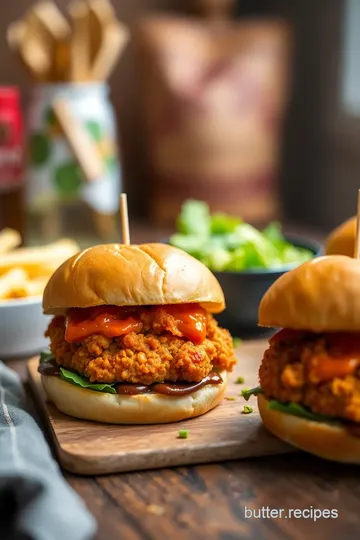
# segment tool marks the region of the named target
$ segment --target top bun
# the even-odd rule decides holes
[[[263,297],[259,309],[259,325],[269,327],[281,327],[318,332],[327,331],[339,331],[360,332],[360,260],[340,255],[332,256],[325,256],[311,260],[284,274],[270,287]]]
[[[326,241],[325,247],[325,251],[326,255],[346,255],[350,257],[354,256],[355,245],[356,231],[356,223],[357,219],[356,216],[349,219],[335,229],[329,236]]]
[[[181,250],[166,244],[154,243],[139,245],[108,244],[96,246],[85,250],[65,261],[54,273],[46,286],[43,297],[43,309],[45,314],[61,314],[71,307],[79,307],[83,308],[104,305],[133,306],[142,305],[159,305],[189,303],[200,303],[208,312],[219,313],[225,308],[225,300],[220,284],[208,268],[199,261]]]

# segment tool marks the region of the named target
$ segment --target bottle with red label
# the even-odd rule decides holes
[[[23,122],[20,101],[20,97],[19,90],[15,87],[0,87],[0,230],[5,227],[10,227],[18,231],[23,237],[25,224],[25,219],[23,202],[24,158],[23,133]]]

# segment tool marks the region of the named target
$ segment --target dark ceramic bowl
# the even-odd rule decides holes
[[[220,325],[230,330],[233,336],[245,337],[264,331],[257,327],[258,317],[258,307],[263,296],[266,291],[281,275],[295,267],[295,265],[287,265],[275,270],[259,269],[250,270],[239,272],[214,272],[223,289],[226,301],[226,309],[216,317]],[[314,253],[314,258],[323,254],[323,249],[320,243],[298,236],[292,235],[285,238],[295,246],[308,249]]]

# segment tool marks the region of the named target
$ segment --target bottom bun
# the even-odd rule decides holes
[[[268,402],[262,394],[258,394],[258,406],[261,417],[266,428],[272,433],[284,441],[300,449],[323,458],[334,461],[351,463],[356,464],[360,464],[360,438],[352,436],[345,427],[312,421],[299,417],[268,408]]]
[[[221,375],[223,383],[215,385],[207,385],[188,395],[179,397],[167,396],[157,393],[141,394],[133,396],[123,396],[90,390],[81,388],[64,381],[60,377],[41,375],[42,384],[47,396],[60,411],[74,417],[105,423],[124,424],[154,424],[175,422],[202,415],[217,406],[223,398],[226,387],[227,371],[222,371]]]

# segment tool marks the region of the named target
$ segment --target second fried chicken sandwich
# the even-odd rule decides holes
[[[51,352],[39,366],[43,385],[49,399],[63,412],[76,417],[110,423],[155,423],[172,422],[203,414],[216,406],[221,400],[225,392],[227,371],[231,370],[235,362],[232,339],[227,330],[219,328],[212,314],[222,311],[225,306],[223,292],[217,280],[207,267],[181,250],[164,244],[122,245],[108,244],[87,249],[67,261],[54,273],[45,290],[43,300],[43,311],[54,316],[47,331]]]
[[[325,251],[326,255],[346,255],[350,257],[354,257],[355,248],[356,230],[357,222],[357,218],[358,217],[354,216],[343,223],[333,230],[326,240],[325,245]]]
[[[273,433],[288,443],[321,457],[337,461],[360,463],[360,261],[346,256],[335,255],[321,257],[305,263],[280,277],[264,295],[259,308],[259,325],[282,329],[270,339],[259,370],[260,387],[247,392],[246,397],[252,393],[257,394],[260,414],[266,427]]]

